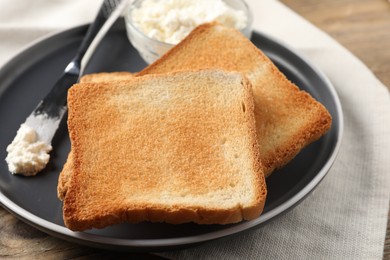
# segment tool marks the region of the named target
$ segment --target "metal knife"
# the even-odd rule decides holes
[[[67,109],[67,91],[72,85],[78,82],[79,78],[95,49],[98,44],[112,25],[122,13],[126,6],[127,0],[104,0],[96,17],[92,24],[90,25],[86,34],[75,56],[66,67],[62,75],[47,95],[39,103],[32,113],[31,113],[23,124],[34,129],[36,133],[36,142],[46,143],[51,149],[51,141]],[[9,160],[12,160],[9,149],[7,147],[8,155],[6,159],[11,173],[20,173],[26,175],[35,175],[40,169],[30,170],[24,173],[22,168],[19,172],[12,171]],[[17,134],[13,143],[20,139]],[[18,153],[27,152],[27,151],[20,150]]]

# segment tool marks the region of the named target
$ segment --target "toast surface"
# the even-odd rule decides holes
[[[209,23],[197,27],[190,35],[155,62],[137,74],[137,76],[184,70],[192,70],[210,68],[217,68],[229,71],[237,71],[245,74],[252,84],[255,103],[255,111],[256,125],[261,161],[265,169],[266,176],[270,175],[274,170],[280,168],[290,161],[305,146],[318,139],[330,129],[332,118],[325,107],[288,80],[262,52],[237,30],[225,27],[216,23]]]
[[[87,74],[80,78],[80,83],[89,83],[108,82],[124,80],[129,80],[134,77],[132,73],[128,72],[102,72],[96,73]],[[73,169],[73,156],[72,151],[70,151],[66,162],[63,167],[62,171],[60,172],[58,181],[57,190],[57,197],[62,201],[65,197],[67,191],[69,178],[72,173]]]
[[[225,224],[258,217],[263,209],[266,195],[264,175],[260,164],[254,116],[254,104],[250,82],[240,74],[213,70],[185,72],[137,77],[129,81],[120,81],[113,83],[84,83],[75,85],[69,90],[68,99],[69,110],[68,125],[72,146],[73,170],[65,197],[63,211],[65,224],[69,229],[79,231],[91,228],[100,228],[125,221],[132,222],[146,221],[176,223],[193,222],[203,224]]]

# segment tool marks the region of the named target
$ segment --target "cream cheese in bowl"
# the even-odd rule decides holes
[[[144,0],[139,7],[132,10],[132,18],[134,26],[136,27],[146,35],[151,38],[165,43],[176,44],[186,37],[195,27],[201,24],[212,21],[217,21],[225,25],[241,30],[246,26],[248,18],[243,10],[236,10],[229,6],[221,0],[206,1],[192,0],[168,0],[164,1],[148,0]]]
[[[209,22],[216,21],[226,26],[233,27],[240,31],[250,39],[251,33],[252,16],[245,2],[241,0],[208,0],[136,0],[130,6],[125,16],[128,36],[130,41],[147,63],[151,63],[176,44],[182,40],[196,27],[201,24]]]

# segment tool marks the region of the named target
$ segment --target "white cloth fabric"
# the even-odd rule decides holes
[[[324,180],[310,196],[292,211],[259,229],[221,241],[213,241],[198,247],[160,254],[170,258],[215,259],[382,259],[390,194],[390,161],[387,157],[390,152],[390,103],[389,92],[374,76],[367,67],[342,46],[279,2],[272,0],[247,0],[255,15],[254,29],[270,35],[303,54],[326,74],[334,85],[340,97],[344,113],[345,126],[343,139],[339,154],[333,167]],[[32,1],[18,0],[0,0],[0,67],[17,53],[43,36],[84,23],[92,20],[101,2],[94,0],[36,0]]]

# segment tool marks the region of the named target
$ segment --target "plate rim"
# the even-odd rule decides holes
[[[137,249],[143,251],[146,249],[165,250],[174,247],[182,247],[201,243],[234,235],[253,228],[262,226],[267,222],[285,213],[296,205],[312,192],[314,189],[323,179],[329,171],[336,160],[341,144],[344,128],[344,118],[341,103],[336,90],[331,82],[325,74],[302,53],[288,45],[288,44],[262,32],[254,30],[253,35],[257,35],[270,41],[276,44],[292,54],[294,58],[300,60],[313,70],[326,86],[334,103],[338,121],[337,120],[336,139],[334,147],[326,161],[314,178],[298,192],[278,206],[263,214],[259,217],[253,220],[244,222],[219,230],[197,235],[169,238],[147,239],[127,239],[121,238],[103,237],[99,235],[82,232],[74,232],[62,226],[41,218],[33,214],[15,203],[0,191],[0,205],[9,212],[21,220],[50,235],[81,244],[97,247],[118,248],[132,250]],[[52,38],[61,36],[66,33],[70,34],[74,31],[85,30],[88,24],[84,24],[59,31],[49,34],[34,41],[27,45],[6,61],[0,69],[0,76],[10,66],[33,48]]]

